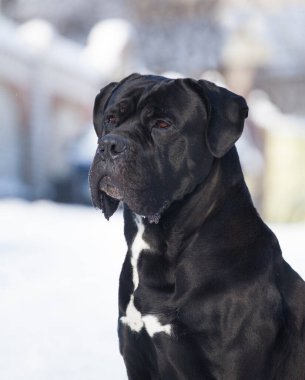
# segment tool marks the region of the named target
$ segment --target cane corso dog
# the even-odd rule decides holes
[[[107,85],[96,97],[94,108],[94,125],[98,140],[98,147],[90,170],[89,179],[93,204],[109,219],[122,201],[124,207],[125,233],[128,249],[120,277],[118,326],[120,347],[129,380],[305,380],[305,283],[283,259],[277,239],[257,213],[244,180],[235,144],[242,132],[249,108],[243,98],[208,81],[189,79],[169,79],[161,76],[133,74],[120,82]]]

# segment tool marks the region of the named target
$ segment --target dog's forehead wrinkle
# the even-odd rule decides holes
[[[145,88],[142,93],[139,99],[138,98],[137,109],[138,111],[144,108],[145,107],[152,108],[152,103],[151,98],[152,100],[152,95],[157,91],[160,85],[158,82],[157,84],[153,85],[155,86]]]
[[[125,102],[127,103],[136,105],[141,97],[142,93],[145,88],[145,86],[141,86],[133,87],[127,85],[129,84],[124,84],[126,85],[122,85],[114,91],[108,101],[107,106],[118,106],[121,102]]]

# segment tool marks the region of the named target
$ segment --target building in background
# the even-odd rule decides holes
[[[0,196],[18,196],[30,199],[48,198],[61,201],[89,201],[87,186],[87,170],[97,142],[92,127],[92,110],[95,94],[107,82],[119,79],[133,71],[161,73],[175,71],[175,75],[211,78],[211,72],[232,90],[246,97],[251,109],[244,136],[239,145],[242,163],[257,205],[269,220],[278,221],[305,220],[305,173],[303,169],[305,162],[305,47],[303,40],[305,29],[305,2],[301,0],[244,1],[234,0],[169,0],[165,1],[115,0],[108,2],[101,0],[53,2],[47,4],[38,0],[2,0],[2,16],[0,20],[0,111],[1,117],[0,140],[1,153],[0,168]]]
[[[75,184],[72,177],[74,165],[79,161],[79,157],[73,157],[74,145],[88,130],[93,134],[91,124],[93,103],[98,90],[111,78],[120,78],[129,73],[132,56],[130,45],[132,40],[132,27],[124,20],[107,20],[96,25],[89,35],[87,44],[83,46],[59,35],[51,24],[43,20],[33,19],[19,26],[2,17],[0,25],[0,108],[2,117],[0,132],[1,139],[0,188],[0,196],[19,196],[32,199],[45,198],[60,200],[77,199],[77,190],[73,188],[73,198],[70,193]],[[107,48],[107,60],[103,63],[99,42],[105,47],[109,32],[115,39],[117,45]],[[88,154],[92,158],[95,139]]]

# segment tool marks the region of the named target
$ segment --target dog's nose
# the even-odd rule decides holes
[[[103,159],[114,159],[121,155],[126,149],[127,147],[127,143],[125,139],[121,136],[117,136],[113,135],[109,134],[111,135],[107,135],[102,138],[99,147],[99,153]]]

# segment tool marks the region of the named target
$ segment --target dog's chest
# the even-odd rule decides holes
[[[171,324],[162,324],[160,321],[159,315],[154,313],[142,314],[135,305],[135,293],[139,286],[140,281],[139,274],[139,261],[142,256],[149,254],[150,246],[144,239],[143,236],[145,228],[141,217],[137,216],[135,218],[137,229],[137,231],[131,247],[130,263],[132,270],[133,291],[130,296],[129,302],[126,309],[126,314],[120,318],[121,322],[135,332],[139,332],[144,328],[152,338],[155,334],[163,332],[171,336],[172,328]]]

